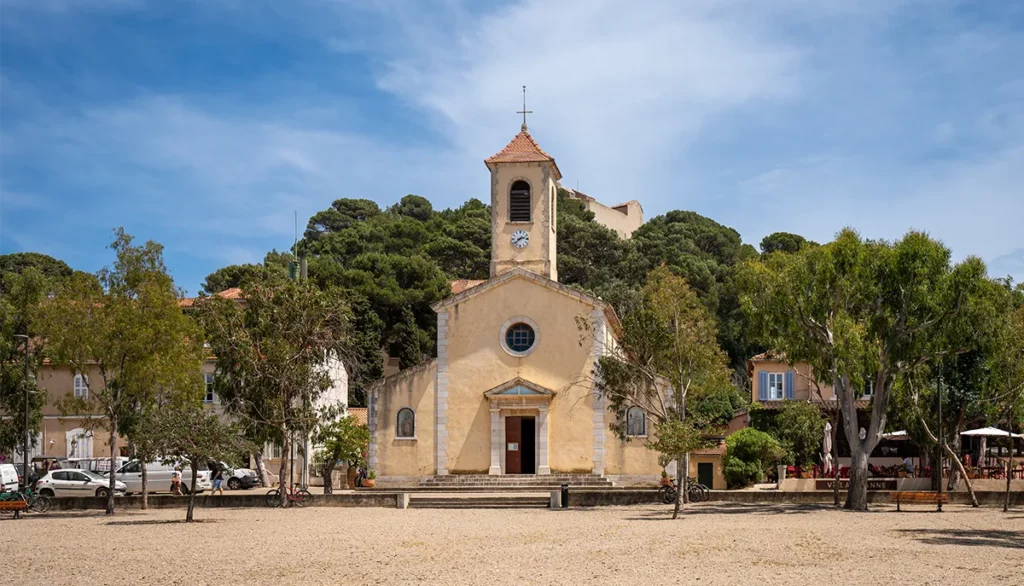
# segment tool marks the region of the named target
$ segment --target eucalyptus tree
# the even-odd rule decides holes
[[[203,361],[202,336],[196,324],[182,313],[179,303],[180,293],[167,273],[162,254],[162,246],[150,240],[141,246],[133,244],[133,238],[118,228],[111,247],[117,256],[113,266],[99,271],[97,278],[77,273],[58,287],[55,296],[41,304],[42,333],[47,343],[47,352],[54,364],[70,368],[74,374],[81,374],[88,390],[86,398],[67,396],[57,402],[62,413],[95,413],[103,416],[87,420],[87,426],[107,429],[111,471],[116,469],[119,436],[126,431],[126,414],[153,403],[159,389],[173,389],[177,392],[198,396],[202,391],[201,369]],[[111,473],[106,514],[114,513],[114,490],[115,476]]]
[[[28,437],[34,442],[42,427],[42,410],[47,394],[39,388],[34,375],[42,362],[42,341],[39,337],[38,305],[52,290],[54,281],[34,266],[17,272],[11,270],[0,274],[0,412],[10,416],[0,428],[0,455],[25,449],[23,445]],[[24,343],[32,339],[32,346],[26,357]],[[26,378],[26,359],[28,374]]]
[[[943,357],[963,351],[971,342],[968,336],[951,336],[950,330],[969,322],[975,299],[984,292],[987,281],[984,263],[973,257],[953,266],[948,248],[922,233],[910,232],[897,242],[863,240],[854,230],[846,229],[830,244],[802,249],[792,254],[769,254],[760,262],[747,262],[740,273],[743,306],[756,338],[791,361],[809,363],[818,378],[834,383],[851,453],[851,479],[845,507],[857,510],[867,510],[868,458],[884,434],[892,387],[899,378]],[[873,390],[868,428],[861,430],[855,403],[870,385]]]
[[[162,417],[154,422],[153,430],[164,438],[162,445],[165,451],[162,457],[163,462],[189,466],[193,472],[189,489],[189,498],[185,522],[193,522],[198,470],[210,460],[223,461],[232,459],[250,448],[235,424],[226,421],[213,411],[204,409],[200,401],[190,401],[176,404],[165,409]]]
[[[682,277],[673,274],[669,268],[663,266],[650,273],[637,306],[624,313],[619,343],[606,349],[606,354],[596,362],[595,373],[598,391],[608,401],[608,407],[616,416],[610,428],[623,439],[631,439],[627,426],[631,409],[640,409],[653,430],[653,441],[648,440],[647,447],[658,452],[663,463],[676,461],[676,483],[679,488],[672,517],[677,519],[682,502],[683,475],[688,453],[707,444],[705,438],[710,417],[693,409],[696,402],[732,392],[726,356],[718,346],[715,319]],[[590,332],[590,324],[581,319],[580,326],[585,333]],[[709,403],[724,404],[709,399]]]
[[[351,315],[349,305],[338,289],[321,290],[307,281],[272,281],[255,281],[243,286],[243,296],[239,302],[214,296],[200,299],[196,304],[196,316],[205,329],[216,363],[215,389],[227,412],[237,417],[240,425],[252,438],[272,438],[283,445],[283,454],[289,453],[291,433],[310,434],[317,422],[317,401],[332,384],[329,368],[334,360],[340,360],[350,369],[353,363],[349,345]],[[279,470],[281,486],[285,484],[288,461],[282,456]]]

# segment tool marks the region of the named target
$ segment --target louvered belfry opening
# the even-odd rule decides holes
[[[520,180],[514,182],[511,187],[510,196],[510,221],[515,222],[531,222],[531,216],[530,186],[527,182]]]

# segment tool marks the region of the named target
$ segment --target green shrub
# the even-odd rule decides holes
[[[768,434],[752,428],[745,428],[734,433],[726,438],[726,453],[723,460],[723,473],[730,487],[740,487],[763,481],[769,467],[775,464],[785,453],[777,441]]]
[[[786,453],[783,457],[783,463],[810,467],[817,463],[823,437],[823,431],[826,420],[819,407],[806,401],[786,401],[779,411],[753,407],[751,409],[751,427],[768,434],[777,439],[780,445]]]

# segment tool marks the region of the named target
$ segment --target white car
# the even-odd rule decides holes
[[[157,461],[147,464],[147,489],[149,493],[172,492],[172,476],[175,470],[174,466]],[[141,463],[137,460],[132,460],[116,471],[116,479],[126,484],[128,494],[142,493]],[[196,492],[201,493],[205,490],[212,490],[211,474],[204,464],[197,474],[196,483]],[[192,469],[184,466],[181,470],[181,491],[186,495],[191,488],[192,478]]]
[[[87,470],[68,469],[51,471],[41,478],[35,486],[39,494],[50,497],[107,497],[109,493],[109,478],[100,475]],[[115,496],[123,496],[126,491],[126,486],[123,482],[115,481]]]

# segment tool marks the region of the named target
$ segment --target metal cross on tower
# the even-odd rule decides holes
[[[534,112],[526,109],[526,86],[524,85],[522,86],[523,100],[523,110],[515,112],[518,114],[523,114],[523,122],[521,128],[522,131],[527,131],[527,119],[526,115]]]

